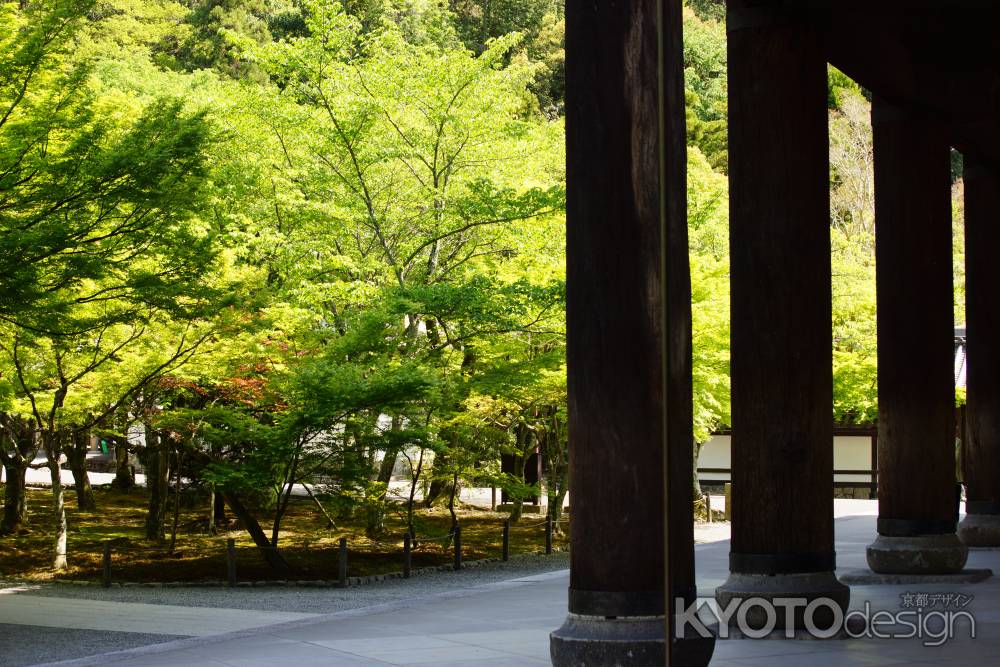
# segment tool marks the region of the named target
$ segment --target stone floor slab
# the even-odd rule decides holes
[[[316,615],[285,612],[269,612],[101,601],[76,598],[63,598],[17,595],[0,595],[0,623],[106,631],[113,631],[163,635],[208,636],[309,618]]]
[[[302,620],[285,626],[260,629],[230,637],[187,640],[172,649],[168,643],[150,649],[155,655],[136,650],[113,656],[114,664],[154,667],[177,665],[256,667],[330,665],[338,667],[404,665],[517,667],[548,664],[548,632],[560,625],[566,614],[567,571],[541,577],[472,588],[411,600],[396,607],[389,605]],[[938,665],[984,667],[1000,660],[1000,578],[990,578],[974,583],[950,580],[931,583],[924,578],[910,583],[867,582],[852,587],[851,609],[902,610],[901,595],[912,593],[961,593],[972,599],[967,608],[977,619],[977,638],[960,636],[938,647],[926,647],[918,640],[837,639],[825,640],[719,640],[716,646],[712,667],[867,667],[875,665]],[[875,536],[875,515],[854,514],[835,521],[840,576],[864,567],[866,546]],[[700,544],[696,550],[698,589],[710,595],[713,586],[724,581],[728,572],[728,541]],[[1000,569],[1000,551],[977,551],[970,554],[970,569]],[[85,664],[109,664],[96,658]],[[856,503],[851,510],[861,512],[865,507]]]
[[[838,578],[844,583],[851,585],[892,585],[915,584],[954,584],[977,583],[991,577],[993,573],[990,569],[966,569],[960,572],[948,574],[929,574],[925,575],[876,573],[868,569],[855,569],[841,573]]]

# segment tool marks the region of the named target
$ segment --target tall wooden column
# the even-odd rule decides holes
[[[691,484],[694,477],[692,362],[692,317],[687,205],[687,146],[683,65],[682,0],[662,0],[660,45],[662,57],[660,101],[663,136],[661,140],[661,228],[665,231],[661,243],[664,340],[664,375],[663,434],[665,438],[664,476],[667,486],[662,499],[662,510],[667,519],[665,538],[666,550],[665,575],[667,600],[666,635],[670,638],[668,664],[689,667],[708,665],[713,653],[715,638],[700,636],[694,627],[677,627],[675,616],[697,600]]]
[[[668,597],[694,598],[691,472],[690,286],[687,265],[685,155],[680,0],[635,0],[618,3],[570,3],[567,7],[567,338],[572,542],[568,619],[550,638],[554,665],[664,665],[670,645],[674,665],[707,665],[714,640],[692,636],[687,642],[667,643]],[[671,439],[671,456],[666,457],[667,432]]]
[[[995,254],[1000,247],[1000,166],[966,155],[964,160],[967,347],[968,352],[965,466],[967,490],[966,516],[959,528],[959,537],[968,546],[1000,546],[1000,306],[997,302],[997,289],[1000,284],[1000,265]]]
[[[923,574],[954,572],[963,568],[968,553],[955,534],[957,519],[953,353],[954,349],[952,239],[950,186],[950,149],[944,125],[914,109],[897,107],[877,97],[873,104],[877,283],[879,428],[878,441],[879,481],[878,539],[867,549],[867,561],[874,572]]]
[[[729,580],[716,591],[722,606],[737,598],[829,598],[846,608],[850,590],[836,579],[833,525],[832,362],[829,172],[827,113],[827,67],[821,34],[790,16],[749,8],[750,2],[730,0],[728,22],[731,298],[733,520]],[[751,624],[762,612],[760,606],[751,607]],[[801,608],[794,619],[801,628],[803,621]]]

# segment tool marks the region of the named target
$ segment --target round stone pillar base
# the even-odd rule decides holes
[[[772,575],[732,573],[724,584],[716,589],[716,600],[724,614],[735,600],[739,600],[728,622],[731,627],[743,620],[753,629],[760,629],[772,623],[779,629],[787,628],[789,610],[794,614],[793,627],[797,629],[807,629],[806,608],[812,602],[820,600],[810,613],[809,619],[814,626],[823,629],[832,627],[838,616],[832,607],[839,607],[842,616],[850,602],[850,588],[838,580],[834,572],[790,573]],[[774,612],[772,618],[763,602],[769,603]],[[738,611],[742,605],[746,605],[746,611]]]
[[[872,571],[882,574],[943,574],[960,572],[965,566],[968,554],[968,549],[955,533],[899,537],[879,535],[874,543],[868,546],[866,553],[868,565]]]
[[[958,530],[958,536],[965,545],[972,547],[1000,547],[1000,514],[980,514],[968,513],[959,525]]]
[[[665,621],[663,617],[631,617],[611,618],[570,614],[562,626],[550,634],[550,651],[553,667],[640,667],[665,664]],[[675,642],[671,664],[680,667],[707,667],[714,651],[715,635],[706,637],[688,636]]]

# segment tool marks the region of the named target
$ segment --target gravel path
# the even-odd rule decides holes
[[[548,556],[537,554],[513,555],[508,563],[490,563],[456,572],[439,572],[425,573],[407,580],[395,579],[343,589],[274,586],[270,587],[224,588],[212,587],[150,588],[137,587],[105,589],[93,586],[62,585],[53,583],[31,584],[9,584],[20,595],[30,595],[187,606],[310,613],[329,613],[411,598],[449,590],[464,588],[569,568],[569,553],[557,552]],[[0,581],[0,593],[9,586]]]

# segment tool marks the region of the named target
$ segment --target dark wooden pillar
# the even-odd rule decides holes
[[[957,518],[953,356],[954,348],[952,241],[950,183],[950,149],[944,125],[914,109],[897,107],[879,98],[873,102],[876,214],[879,432],[878,436],[879,490],[878,540],[867,548],[867,559],[872,570],[882,573],[941,573],[962,570],[968,553],[955,534]]]
[[[1000,286],[1000,262],[996,257],[1000,244],[1000,166],[966,155],[964,161],[965,204],[967,349],[968,353],[965,461],[965,479],[967,486],[966,516],[960,525],[959,536],[965,544],[972,546],[1000,546],[1000,304],[997,299],[997,291]]]
[[[666,636],[670,638],[668,664],[688,667],[708,665],[714,650],[714,637],[701,636],[693,627],[677,627],[675,616],[697,600],[693,522],[694,437],[693,428],[691,281],[689,259],[687,201],[687,143],[686,139],[682,23],[682,0],[666,0],[661,3],[661,118],[663,134],[661,141],[661,208],[663,236],[661,240],[663,311],[664,398],[663,411],[666,454],[664,459],[666,492],[662,497],[662,510],[667,519],[665,538],[666,550],[665,575],[667,599]]]
[[[749,7],[750,2],[729,2],[728,24],[732,402],[733,521],[729,579],[716,593],[723,606],[735,598],[829,598],[846,607],[850,590],[836,580],[833,525],[832,359],[829,171],[827,115],[827,71],[822,34],[792,17]],[[801,608],[795,621],[802,626]]]
[[[662,355],[660,261],[658,89],[656,2],[574,4],[567,7],[567,337],[572,538],[569,612],[602,617],[658,616],[664,613],[662,478]]]
[[[551,637],[552,660],[554,665],[662,665],[666,659],[667,588],[690,600],[694,595],[691,476],[690,286],[687,266],[685,157],[680,0],[637,0],[619,3],[570,3],[567,7],[567,338],[572,542],[568,619]],[[712,640],[694,637],[673,649],[675,664],[706,665],[711,656]],[[666,432],[684,442],[671,442],[671,457],[665,457]],[[666,468],[671,474],[670,497],[666,497]],[[671,540],[671,560],[665,560],[667,538]]]

